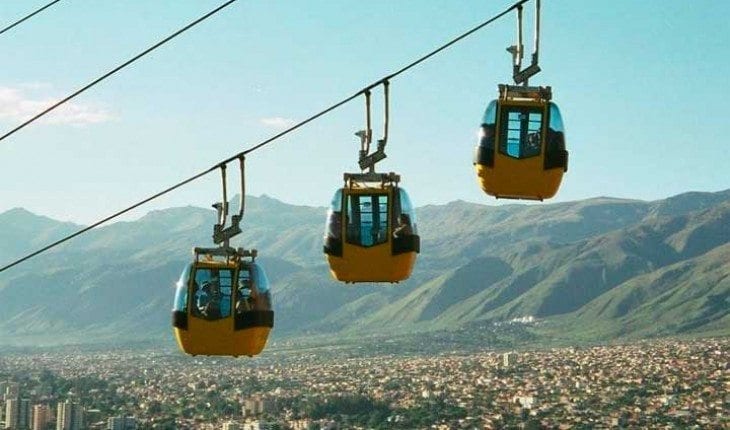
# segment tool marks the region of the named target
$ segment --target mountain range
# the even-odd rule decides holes
[[[712,193],[691,192],[652,202],[602,197],[573,202],[490,206],[459,201],[416,209],[422,250],[411,278],[399,284],[341,284],[330,278],[322,251],[325,208],[290,205],[272,198],[248,196],[242,234],[233,245],[256,248],[271,280],[276,316],[274,339],[293,339],[309,336],[361,337],[444,333],[457,330],[487,330],[505,324],[521,324],[534,335],[547,339],[594,342],[658,336],[730,335],[730,190]],[[100,342],[172,341],[169,323],[174,283],[191,255],[192,246],[210,246],[215,212],[205,208],[183,207],[150,212],[136,221],[114,223],[94,230],[0,274],[0,344],[29,345]],[[83,227],[57,221],[18,208],[0,214],[0,266]]]

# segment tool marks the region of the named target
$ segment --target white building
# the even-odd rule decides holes
[[[259,415],[268,412],[270,412],[273,406],[273,401],[270,399],[263,398],[259,396],[256,396],[245,400],[242,409],[242,413],[243,417],[249,417]]]
[[[240,424],[233,421],[228,421],[223,424],[222,430],[242,430],[242,426]]]
[[[17,429],[18,427],[19,407],[19,403],[18,399],[7,399],[5,406],[5,429]]]
[[[58,403],[57,410],[56,430],[81,430],[84,426],[84,412],[82,407],[78,403],[68,400],[63,403]]]
[[[509,367],[513,365],[517,362],[517,353],[513,352],[503,353],[503,366],[505,367]]]
[[[4,429],[22,430],[30,428],[31,420],[30,399],[20,399],[16,398],[8,398],[5,405],[5,422]]]

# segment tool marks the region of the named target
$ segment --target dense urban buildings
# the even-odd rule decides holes
[[[707,339],[690,341],[659,341],[634,344],[508,352],[454,353],[425,356],[369,353],[367,348],[314,348],[303,351],[270,351],[255,359],[188,357],[176,352],[130,351],[86,352],[46,352],[0,355],[0,386],[3,390],[3,427],[19,426],[23,399],[31,412],[24,417],[33,428],[78,429],[290,429],[294,430],[360,428],[440,429],[527,428],[730,428],[730,339]]]

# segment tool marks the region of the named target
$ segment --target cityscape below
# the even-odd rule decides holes
[[[299,350],[276,348],[256,359],[189,357],[177,352],[146,349],[131,350],[72,349],[19,351],[0,354],[0,392],[2,396],[2,428],[20,430],[237,429],[380,429],[615,428],[726,428],[730,425],[728,388],[730,384],[730,341],[726,337],[695,340],[662,340],[599,346],[430,354],[426,355],[373,352],[365,346],[346,348],[310,347]]]

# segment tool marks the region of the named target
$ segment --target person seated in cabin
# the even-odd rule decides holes
[[[393,233],[394,238],[404,237],[413,235],[413,231],[410,220],[409,216],[406,214],[400,214],[398,218],[398,224],[394,230]]]
[[[495,133],[495,124],[481,124],[481,134],[479,144],[481,146],[490,149],[494,149]]]
[[[540,132],[534,132],[528,134],[527,140],[527,144],[523,156],[530,156],[539,155],[541,148],[541,137]]]
[[[565,150],[564,132],[557,131],[550,127],[549,126],[547,131],[546,146],[546,152],[555,152]]]
[[[244,285],[243,287],[238,290],[237,295],[236,312],[239,314],[249,311],[253,310],[253,300],[251,290],[248,286]]]
[[[213,277],[202,285],[202,290],[203,294],[199,297],[198,305],[201,314],[206,318],[212,320],[221,318],[221,294],[219,281],[217,277]]]
[[[328,236],[332,238],[337,240],[341,240],[342,226],[342,216],[341,212],[337,211],[330,212],[330,219],[329,219],[327,232]]]

